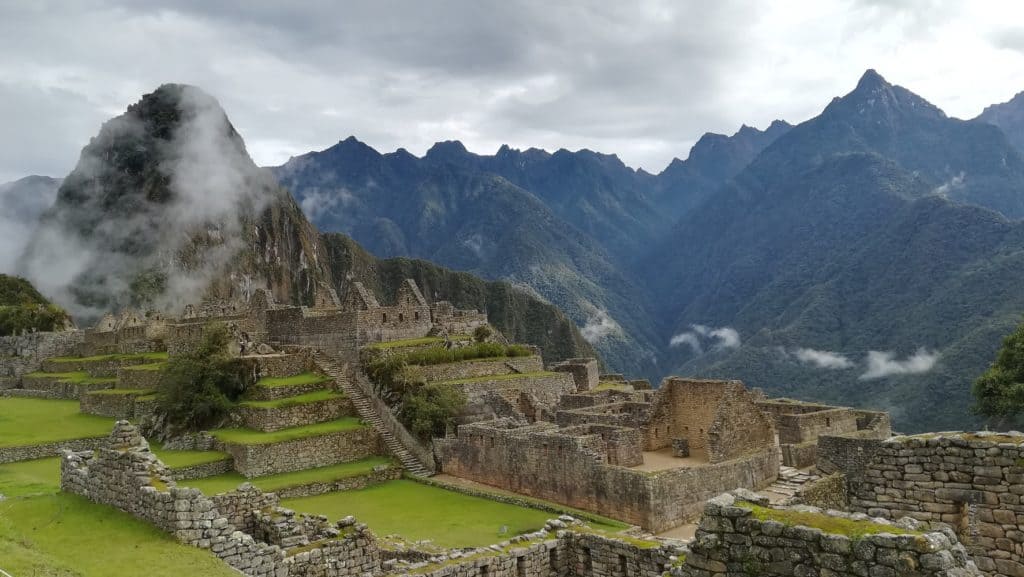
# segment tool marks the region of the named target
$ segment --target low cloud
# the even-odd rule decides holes
[[[895,375],[920,374],[932,370],[939,358],[939,354],[935,352],[930,352],[921,347],[916,353],[903,360],[898,360],[894,352],[886,351],[869,351],[866,358],[867,369],[859,378],[863,380],[870,380],[883,378]]]
[[[621,333],[621,328],[617,322],[603,309],[596,309],[588,319],[586,323],[580,330],[584,339],[593,344],[603,340],[613,334]]]
[[[792,355],[800,362],[817,368],[834,370],[845,369],[853,367],[855,363],[842,354],[830,351],[819,350],[808,348],[797,348],[792,350]]]
[[[705,349],[716,351],[738,348],[741,344],[741,339],[738,331],[730,327],[710,327],[699,324],[690,325],[691,330],[674,335],[668,343],[673,347],[687,345],[691,347],[695,354],[699,355],[704,353]]]
[[[304,214],[312,221],[316,221],[322,217],[333,213],[337,207],[346,205],[354,198],[350,191],[344,188],[333,190],[326,190],[315,187],[310,187],[304,190],[303,195],[299,203]]]
[[[956,189],[961,188],[966,176],[965,172],[961,171],[933,190],[934,194],[944,197],[948,197],[949,193]]]

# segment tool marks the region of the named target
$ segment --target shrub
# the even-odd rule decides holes
[[[454,424],[456,416],[464,409],[467,401],[465,394],[454,386],[448,385],[428,384],[417,387],[406,397],[399,415],[400,420],[418,437],[425,440],[435,437],[444,436],[448,428]]]
[[[18,335],[24,332],[43,331],[54,331],[63,327],[68,319],[67,314],[57,305],[24,304],[22,305],[0,306],[0,336]]]
[[[481,325],[476,328],[473,333],[473,337],[476,342],[481,343],[486,342],[493,334],[493,329],[488,325]]]
[[[228,416],[234,403],[247,388],[249,377],[248,372],[242,362],[228,353],[227,348],[231,338],[229,333],[223,325],[211,325],[205,328],[203,340],[195,350],[171,357],[160,381],[157,396],[157,413],[170,428],[197,431],[220,423]]]
[[[444,364],[486,358],[519,357],[528,356],[533,353],[528,347],[517,345],[508,346],[497,343],[476,343],[469,346],[449,349],[438,347],[434,347],[410,352],[403,355],[408,364],[419,365],[429,365]]]

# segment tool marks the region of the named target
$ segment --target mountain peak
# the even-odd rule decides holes
[[[464,144],[457,140],[447,140],[435,143],[427,152],[424,158],[436,161],[453,161],[461,159],[470,154]]]
[[[855,91],[870,90],[875,90],[881,88],[890,88],[891,86],[875,69],[869,68],[863,74],[859,80]]]
[[[901,86],[890,84],[875,69],[868,69],[861,77],[853,91],[842,97],[834,99],[825,110],[825,114],[838,114],[845,116],[855,115],[865,120],[882,118],[913,117],[938,119],[947,117],[943,111],[923,98]]]

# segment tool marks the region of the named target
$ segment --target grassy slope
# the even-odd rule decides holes
[[[20,398],[0,398],[0,447],[20,446],[107,435],[112,429],[115,420],[108,418],[79,413],[79,402],[73,401]]]
[[[257,386],[274,388],[275,387],[309,384],[313,384],[330,381],[329,377],[313,373],[302,373],[302,374],[286,377],[270,377],[260,379],[256,384]]]
[[[228,454],[217,451],[175,450],[164,450],[160,444],[156,443],[151,443],[151,449],[164,464],[172,469],[188,467],[201,464],[225,460],[231,457]]]
[[[332,391],[325,390],[321,390],[300,395],[267,401],[244,401],[239,404],[248,408],[264,409],[269,409],[286,407],[317,402],[340,398],[345,395]]]
[[[200,489],[209,496],[233,490],[243,483],[248,482],[266,492],[272,492],[283,488],[320,482],[327,482],[368,473],[376,466],[391,464],[392,460],[386,457],[372,457],[362,460],[301,471],[248,479],[237,473],[229,473],[207,478],[179,482],[179,486],[186,486]]]

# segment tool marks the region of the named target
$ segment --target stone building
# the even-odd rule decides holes
[[[741,487],[759,489],[771,484],[778,475],[780,460],[772,419],[758,409],[753,396],[739,381],[709,381],[669,378],[656,391],[602,390],[563,396],[555,422],[524,424],[521,420],[502,419],[459,426],[457,437],[435,440],[435,450],[442,472],[523,494],[543,498],[626,521],[657,533],[680,525],[698,516],[704,501],[722,491]]]
[[[797,468],[812,467],[817,461],[818,438],[822,436],[849,436],[868,439],[885,439],[892,435],[889,415],[884,412],[859,410],[786,399],[771,399],[757,402],[758,407],[773,418],[778,435],[784,465]]]

